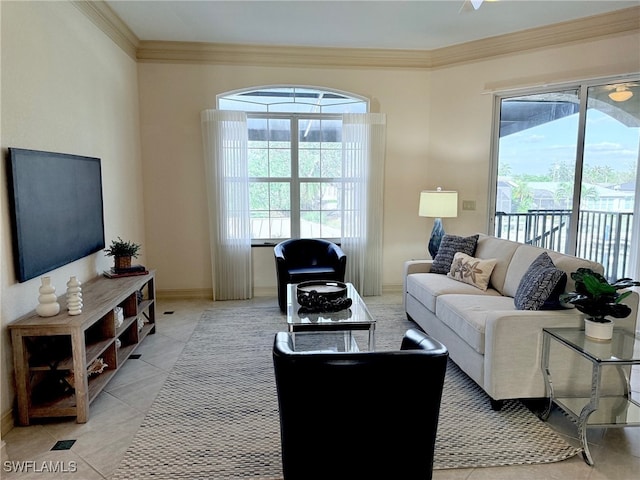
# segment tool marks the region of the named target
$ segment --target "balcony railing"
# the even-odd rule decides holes
[[[601,263],[605,268],[605,274],[609,280],[630,276],[629,267],[633,213],[581,210],[580,214],[576,250],[574,255]],[[572,210],[529,210],[525,213],[512,213],[496,212],[495,236],[569,254],[568,231]]]

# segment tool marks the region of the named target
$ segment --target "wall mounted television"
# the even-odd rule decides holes
[[[9,148],[7,173],[12,226],[13,251],[16,275],[20,283],[103,249],[105,244],[101,166],[100,158],[16,148]]]

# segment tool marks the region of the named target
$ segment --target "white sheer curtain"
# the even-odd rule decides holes
[[[383,188],[386,133],[386,116],[382,114],[373,114],[344,114],[342,131],[343,173],[344,178],[341,246],[347,256],[346,274],[345,279],[353,284],[362,296],[382,295]]]
[[[214,300],[248,299],[252,297],[251,240],[249,204],[248,163],[248,132],[245,112],[213,110],[205,110],[201,114],[209,220],[213,291]]]

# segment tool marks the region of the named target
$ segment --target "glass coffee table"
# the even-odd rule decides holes
[[[300,305],[297,300],[296,290],[297,284],[289,284],[287,291],[287,319],[288,331],[292,333],[295,343],[295,332],[304,332],[343,331],[350,337],[353,330],[361,330],[368,331],[368,351],[375,350],[375,328],[376,322],[372,317],[359,294],[351,283],[347,283],[347,295],[352,301],[352,305],[347,309],[335,312],[305,313],[299,313]]]

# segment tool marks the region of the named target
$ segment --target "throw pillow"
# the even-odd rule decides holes
[[[431,269],[431,273],[445,274],[449,273],[455,253],[461,252],[471,256],[474,255],[479,235],[475,235],[468,237],[464,237],[453,235],[445,235],[442,240],[437,254],[433,261]]]
[[[514,299],[514,303],[517,309],[522,310],[539,310],[543,308],[546,301],[550,299],[555,292],[559,294],[557,288],[563,279],[566,285],[566,273],[556,268],[552,260],[545,251],[535,259],[525,273],[516,291]]]
[[[563,274],[549,297],[544,303],[540,309],[541,310],[561,310],[573,307],[570,305],[564,304],[560,299],[560,295],[563,294],[566,288],[567,280],[567,275],[564,271]]]
[[[461,252],[457,252],[454,256],[450,271],[447,276],[454,279],[471,285],[484,291],[488,288],[491,274],[497,262],[497,259],[483,259],[475,258]]]

